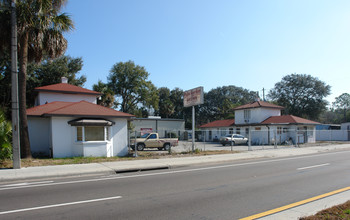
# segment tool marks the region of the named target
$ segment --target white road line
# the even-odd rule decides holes
[[[44,181],[40,182],[29,182],[21,183],[6,185],[0,186],[1,187],[10,187],[25,186],[29,185],[42,184],[52,183],[55,181]]]
[[[35,207],[22,209],[13,210],[0,212],[0,215],[15,213],[29,211],[37,210],[41,209],[45,209],[59,207],[71,205],[74,205],[88,203],[96,202],[110,200],[123,198],[120,196],[114,196],[116,197],[111,197],[96,199],[81,201],[66,203],[57,204],[44,206]]]
[[[289,158],[273,159],[262,161],[249,162],[245,163],[235,164],[231,164],[218,166],[208,167],[190,169],[184,170],[170,171],[155,173],[148,173],[129,176],[118,176],[108,177],[97,179],[80,180],[63,182],[43,183],[45,184],[32,185],[18,186],[14,187],[0,188],[0,191],[6,190],[10,190],[24,188],[28,188],[46,186],[63,185],[68,184],[85,183],[90,182],[94,182],[119,179],[135,178],[149,176],[165,175],[170,174],[182,173],[198,171],[217,169],[223,168],[236,167],[248,165],[252,165],[265,163],[269,163],[282,161],[295,160],[302,158],[307,158],[324,156],[326,154],[319,154],[317,155],[304,155],[302,156]],[[334,152],[332,153],[327,153],[330,154],[337,154],[341,153],[344,154],[344,152]]]
[[[296,169],[298,170],[302,170],[315,168],[319,167],[326,166],[330,165],[330,163],[327,163],[323,164],[311,166],[299,168]]]

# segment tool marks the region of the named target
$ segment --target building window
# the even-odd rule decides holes
[[[77,136],[76,140],[79,141],[104,141],[109,140],[109,129],[108,127],[100,126],[78,126],[80,127],[76,127],[77,131]]]
[[[277,127],[277,134],[281,134],[282,132],[282,128],[281,127]]]
[[[229,128],[229,134],[233,134],[233,128]]]
[[[244,118],[245,120],[249,120],[251,117],[251,110],[244,110]]]
[[[226,130],[221,130],[221,136],[225,136],[226,134]]]
[[[239,134],[240,134],[240,128],[236,128],[236,133]]]
[[[83,141],[83,128],[81,127],[77,127],[77,141]]]
[[[92,127],[88,126],[90,127],[84,127],[85,129],[85,133],[84,131],[85,137],[85,141],[103,141],[105,138],[104,127]]]

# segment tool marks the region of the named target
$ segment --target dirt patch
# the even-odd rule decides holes
[[[304,217],[298,219],[301,220],[349,220],[350,218],[350,200],[345,203],[340,205],[334,206],[332,207],[321,211],[312,216]]]

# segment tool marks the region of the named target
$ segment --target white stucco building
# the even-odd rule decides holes
[[[291,115],[281,115],[281,111],[283,107],[262,101],[257,101],[252,103],[236,107],[235,109],[235,119],[215,121],[201,126],[200,128],[204,130],[203,135],[206,141],[212,141],[228,134],[237,133],[248,137],[250,131],[251,143],[255,145],[266,144],[270,144],[275,142],[282,143],[289,140],[295,143],[312,143],[316,141],[316,131],[315,126],[320,123]]]
[[[54,158],[84,156],[104,156],[108,157],[115,156],[123,156],[127,154],[128,150],[128,137],[127,122],[134,116],[132,115],[101,106],[96,104],[96,100],[101,94],[97,92],[89,90],[66,83],[64,78],[62,83],[35,88],[38,93],[36,101],[36,106],[27,110],[30,143],[33,155],[49,156]]]
[[[151,116],[147,118],[137,118],[133,119],[132,124],[134,125],[134,129],[137,134],[138,135],[150,132],[155,132],[159,133],[160,137],[170,137],[174,134],[181,139],[183,139],[185,128],[185,120],[181,119],[175,119],[163,118],[156,116]]]

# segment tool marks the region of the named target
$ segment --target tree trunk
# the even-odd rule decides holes
[[[29,139],[28,126],[26,110],[26,77],[27,73],[28,53],[28,33],[24,33],[24,34],[20,39],[19,62],[19,73],[18,77],[19,83],[19,107],[20,129],[20,142],[21,158],[32,158]]]

